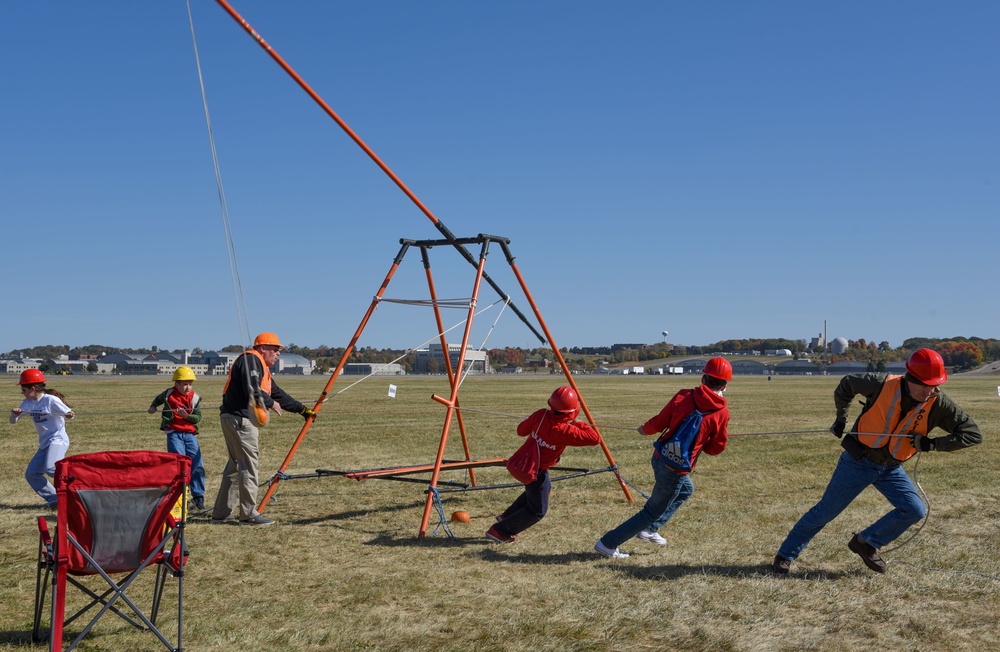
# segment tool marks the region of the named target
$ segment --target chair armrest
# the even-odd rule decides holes
[[[38,516],[37,521],[40,537],[43,543],[51,547],[52,540],[49,531],[47,521],[44,516]]]

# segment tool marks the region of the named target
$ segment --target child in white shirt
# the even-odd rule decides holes
[[[25,413],[33,419],[39,438],[39,448],[31,460],[25,472],[25,477],[28,483],[52,510],[56,507],[56,492],[54,487],[46,476],[54,477],[55,463],[65,456],[70,444],[64,421],[75,416],[71,408],[65,401],[65,397],[55,390],[45,388],[45,377],[39,369],[28,369],[21,373],[19,382],[24,398],[19,407],[11,410],[9,422],[14,425]]]

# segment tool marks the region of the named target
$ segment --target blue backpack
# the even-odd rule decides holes
[[[705,413],[696,408],[665,438],[662,437],[654,443],[654,448],[666,465],[675,471],[684,472],[690,472],[694,461],[692,457],[694,444],[697,439]]]

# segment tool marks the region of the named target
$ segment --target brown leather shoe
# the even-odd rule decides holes
[[[879,573],[885,573],[887,567],[875,548],[862,540],[857,533],[849,542],[848,546],[850,550],[860,556],[862,560],[869,569]]]
[[[790,565],[791,561],[780,556],[781,555],[776,555],[772,564],[772,573],[779,576],[787,576],[790,572]]]

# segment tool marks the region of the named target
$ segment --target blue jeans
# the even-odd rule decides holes
[[[540,521],[547,514],[549,496],[551,489],[551,483],[547,469],[540,472],[536,480],[526,486],[523,492],[502,515],[502,520],[493,527],[496,531],[505,536],[511,537],[527,529]]]
[[[39,449],[31,459],[25,472],[25,478],[33,490],[49,505],[54,505],[57,497],[56,491],[53,485],[46,476],[54,477],[55,463],[64,458],[69,447],[69,443],[52,443],[47,446]]]
[[[789,560],[796,559],[809,542],[824,526],[835,518],[867,487],[872,485],[895,507],[877,521],[859,533],[863,540],[877,549],[893,541],[903,534],[907,528],[924,518],[926,510],[912,482],[901,465],[883,465],[866,459],[856,460],[845,451],[840,457],[833,475],[820,501],[800,518],[779,548],[778,555]]]
[[[205,471],[202,460],[202,455],[196,434],[172,430],[166,430],[168,452],[184,455],[192,459],[192,475],[190,484],[191,496],[195,498],[204,496],[205,488]]]
[[[669,520],[680,506],[690,498],[695,490],[689,474],[680,474],[672,471],[655,452],[651,460],[655,481],[652,492],[643,509],[614,529],[606,533],[600,540],[606,547],[614,549],[643,530],[648,529],[655,532]]]

